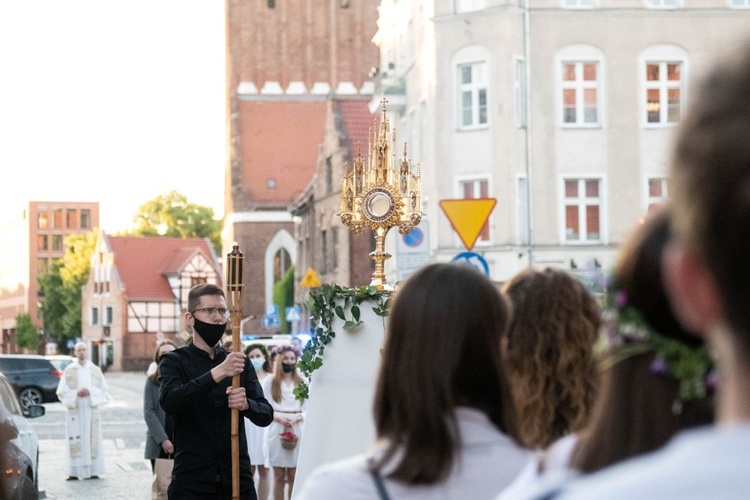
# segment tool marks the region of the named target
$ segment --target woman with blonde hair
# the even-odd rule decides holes
[[[560,438],[583,428],[588,422],[599,380],[595,346],[601,321],[599,308],[594,297],[577,278],[563,270],[547,268],[543,270],[527,269],[520,272],[504,285],[503,292],[509,298],[513,308],[513,319],[503,342],[505,360],[519,421],[518,430],[521,442],[529,448],[544,449]]]
[[[287,485],[287,498],[291,499],[299,451],[299,441],[302,436],[304,421],[304,413],[306,406],[297,400],[293,392],[304,380],[296,366],[298,359],[298,353],[290,346],[283,346],[278,349],[273,371],[273,375],[265,379],[262,384],[265,397],[272,406],[274,411],[274,420],[265,431],[265,440],[268,452],[268,460],[273,469],[273,500],[285,500],[284,490]]]

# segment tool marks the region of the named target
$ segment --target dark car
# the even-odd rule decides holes
[[[45,414],[44,406],[32,405],[26,410],[22,410],[16,395],[6,377],[0,374],[0,498],[5,499],[21,500],[38,499],[38,489],[39,441],[33,427],[27,419],[39,417]]]
[[[19,355],[1,354],[0,359],[0,372],[4,374],[16,392],[23,408],[27,409],[32,405],[38,405],[49,402],[59,402],[56,391],[63,373],[51,361],[39,355]]]

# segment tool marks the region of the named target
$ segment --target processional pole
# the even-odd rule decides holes
[[[238,245],[234,245],[231,253],[227,254],[227,298],[230,311],[232,339],[232,351],[241,353],[241,336],[240,332],[241,324],[244,286],[243,281],[243,255]],[[239,409],[231,408],[231,447],[232,469],[232,500],[240,500],[240,469],[239,446]],[[240,387],[240,374],[232,376],[232,390]]]

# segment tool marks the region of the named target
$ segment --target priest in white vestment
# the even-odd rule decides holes
[[[77,361],[68,365],[64,371],[57,389],[57,394],[63,405],[67,408],[66,429],[67,447],[66,460],[68,480],[87,479],[98,479],[104,472],[104,459],[100,407],[109,401],[108,387],[101,370],[88,359],[88,348],[84,342],[78,342],[74,351]]]

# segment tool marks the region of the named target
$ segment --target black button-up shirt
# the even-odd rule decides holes
[[[217,345],[213,359],[203,350],[191,343],[186,346],[165,354],[160,359],[160,404],[167,414],[173,417],[173,440],[175,448],[173,481],[178,481],[181,488],[199,493],[211,493],[216,491],[217,481],[231,485],[232,479],[231,446],[231,410],[228,406],[227,387],[231,386],[232,378],[228,377],[216,383],[209,371],[223,362],[230,351]],[[240,385],[245,388],[249,409],[239,413],[240,488],[242,492],[254,488],[242,417],[246,417],[260,427],[268,426],[273,420],[273,409],[265,398],[256,374],[250,362],[246,359],[244,371],[240,375]]]

